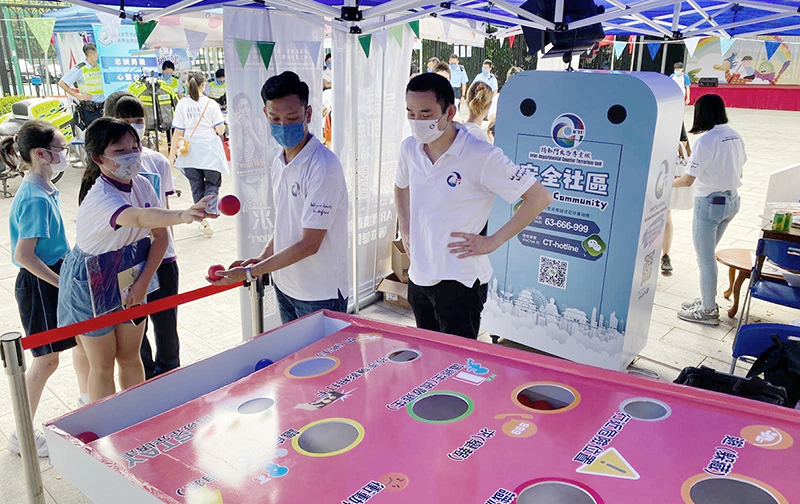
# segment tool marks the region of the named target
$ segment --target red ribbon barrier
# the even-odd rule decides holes
[[[180,305],[242,286],[242,283],[219,286],[211,285],[183,293],[178,294],[129,308],[121,311],[117,311],[84,321],[27,336],[22,339],[22,348],[30,349],[59,341],[91,331],[116,325],[176,307]]]

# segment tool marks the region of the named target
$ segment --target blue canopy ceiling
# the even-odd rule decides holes
[[[595,0],[596,4],[606,9],[601,19],[608,34],[636,34],[669,37],[675,32],[685,37],[709,35],[727,37],[751,35],[800,35],[800,2],[789,0],[743,0],[734,2],[721,0]],[[363,0],[357,3],[366,16],[372,6],[393,14],[408,15],[416,12],[422,15],[434,14],[453,19],[476,19],[501,28],[519,25],[516,10],[525,0],[496,0],[492,2],[477,0],[453,0],[447,4],[421,0]],[[232,5],[260,7],[260,4],[285,10],[295,10],[322,17],[323,12],[338,12],[344,0],[203,0],[198,2],[169,0],[125,0],[126,8],[164,9],[180,4],[193,11],[205,8]],[[102,4],[118,10],[109,0],[72,0],[81,5]],[[567,5],[576,0],[564,0]]]

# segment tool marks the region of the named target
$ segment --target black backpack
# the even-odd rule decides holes
[[[755,362],[746,377],[755,377],[763,374],[765,380],[776,386],[783,387],[787,394],[787,406],[795,407],[800,400],[800,341],[792,340],[782,341],[773,333],[772,338],[775,344],[762,353]]]
[[[699,368],[691,367],[684,368],[674,383],[718,392],[781,406],[787,406],[786,392],[783,388],[756,377],[750,378],[745,378],[720,372],[705,366],[700,366]]]

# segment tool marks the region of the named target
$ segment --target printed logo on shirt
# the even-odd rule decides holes
[[[300,186],[298,182],[296,182],[292,185],[291,190],[291,194],[295,197],[297,197],[300,193]]]
[[[571,113],[566,113],[557,117],[553,123],[551,128],[553,141],[557,145],[564,148],[570,149],[578,147],[585,137],[585,127],[584,123],[580,117]]]
[[[454,188],[460,184],[462,179],[461,175],[457,172],[452,172],[448,177],[447,179],[447,183],[449,186]]]
[[[516,182],[523,180],[528,174],[529,170],[527,166],[519,166],[514,174],[510,178],[511,181]]]

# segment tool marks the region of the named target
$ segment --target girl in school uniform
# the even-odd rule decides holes
[[[28,121],[15,137],[7,137],[0,141],[0,158],[7,166],[15,168],[21,164],[27,172],[11,206],[10,217],[10,230],[12,261],[20,270],[16,280],[15,293],[22,325],[27,336],[57,328],[57,301],[62,261],[69,249],[60,208],[59,193],[50,181],[54,173],[66,169],[68,165],[65,154],[69,146],[64,136],[51,124],[41,121]],[[57,370],[60,352],[74,347],[75,369],[85,382],[88,367],[83,352],[77,347],[75,337],[31,349],[35,358],[26,376],[32,417],[35,414],[47,380]],[[43,434],[37,431],[35,437],[38,455],[47,458],[48,452]],[[9,451],[19,454],[20,448],[16,432],[12,432],[8,444]]]
[[[167,226],[202,220],[206,215],[203,211],[210,197],[183,211],[161,209],[158,196],[149,181],[139,174],[141,163],[141,146],[137,132],[130,124],[114,119],[101,117],[87,129],[85,144],[88,162],[79,197],[75,245],[65,259],[61,274],[70,280],[60,286],[58,298],[58,324],[62,326],[90,319],[94,317],[86,259],[130,246],[144,238],[152,238],[147,258],[138,278],[130,287],[125,306],[129,307],[143,303],[149,285],[168,247]],[[95,401],[115,392],[114,373],[115,360],[119,367],[120,386],[125,389],[144,381],[144,371],[139,353],[143,334],[143,319],[133,321],[92,331],[79,336],[89,361],[88,391],[91,400]]]
[[[189,96],[182,98],[177,104],[172,125],[174,129],[169,159],[172,164],[184,173],[190,183],[194,203],[207,196],[213,196],[214,202],[218,196],[223,174],[228,174],[228,164],[220,136],[225,133],[225,124],[221,110],[217,102],[202,94],[207,84],[201,73],[191,73],[188,79],[188,88]],[[209,236],[214,234],[209,222],[205,219],[201,223],[202,232]],[[189,140],[188,152],[179,153],[178,146],[182,138]],[[216,203],[209,211],[213,214],[217,214]]]
[[[156,352],[154,356],[146,331],[142,339],[141,356],[144,366],[146,379],[150,379],[180,366],[179,349],[179,341],[177,329],[177,306],[149,316],[155,338]],[[141,175],[148,179],[156,192],[163,207],[169,209],[169,196],[175,193],[170,163],[164,155],[154,150],[142,147]],[[145,112],[141,101],[128,92],[122,91],[111,94],[105,101],[104,115],[122,120],[132,126],[142,139],[145,132]],[[151,302],[177,294],[179,287],[179,271],[173,237],[170,229],[168,229],[169,244],[163,260],[157,271],[159,289],[147,296],[147,301]]]

